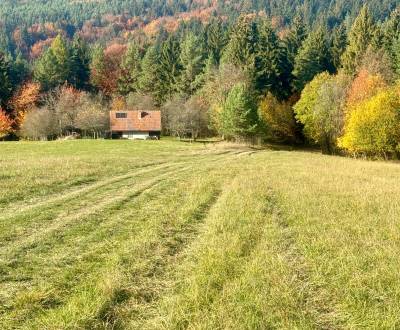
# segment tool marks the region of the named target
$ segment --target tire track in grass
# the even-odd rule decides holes
[[[312,280],[309,273],[307,263],[304,256],[297,246],[297,235],[282,207],[280,206],[281,202],[275,191],[269,187],[270,192],[267,199],[268,206],[270,204],[270,211],[279,229],[280,233],[279,247],[281,255],[283,256],[293,272],[293,280],[301,291],[304,299],[302,311],[298,311],[305,314],[312,322],[314,327],[321,330],[342,329],[343,325],[337,317],[334,309],[331,305],[329,300],[324,297],[324,293]]]
[[[3,248],[2,255],[4,252],[5,258],[3,259],[13,259],[16,255],[20,255],[34,247],[45,238],[57,231],[65,231],[70,226],[78,221],[82,220],[91,215],[97,214],[104,209],[116,204],[120,203],[125,200],[128,193],[130,197],[136,197],[147,190],[151,188],[166,179],[164,178],[172,173],[182,172],[188,169],[188,166],[187,168],[175,169],[160,174],[154,179],[146,181],[137,185],[135,189],[129,186],[119,190],[117,196],[93,203],[92,206],[81,210],[77,213],[69,215],[69,211],[60,214],[55,218],[51,224],[32,234],[21,236],[20,239],[13,240],[12,244],[8,244]],[[11,252],[13,254],[6,254]]]
[[[196,208],[193,212],[190,217],[193,221],[196,220],[198,221],[202,212],[205,212],[206,204],[202,205],[198,208]],[[163,241],[166,234],[164,232],[166,228],[168,228],[169,223],[164,223],[160,228],[159,236],[160,238],[156,240],[158,245],[158,241]],[[102,312],[98,313],[104,316],[99,316],[99,318],[106,317],[110,317],[111,309],[115,308],[110,305],[109,307],[110,309],[102,307]],[[168,242],[168,249],[174,249],[169,252],[170,256],[171,255],[178,253],[177,245],[174,245]],[[157,250],[153,251],[151,248],[148,252],[148,255],[144,256],[141,256],[141,259],[146,258],[152,259],[153,253],[159,249],[155,246],[153,247]],[[127,255],[131,254],[129,247],[130,241],[125,248],[125,252]],[[97,248],[95,250],[91,250],[89,254],[94,254],[99,255],[99,251]],[[156,269],[160,270],[160,265],[156,262],[154,266],[156,272]],[[183,177],[179,176],[174,179],[177,180],[181,180]],[[185,181],[189,179],[185,176]],[[164,260],[164,265],[168,261]],[[192,171],[194,172],[197,170],[195,169]],[[112,224],[108,224],[109,227]],[[181,232],[178,229],[177,232]],[[84,246],[80,247],[84,249]],[[115,250],[114,253],[118,253]],[[103,274],[107,274],[107,270],[106,272]],[[89,246],[92,248],[92,245]],[[178,240],[179,242],[182,240]],[[179,234],[175,235],[178,236]],[[145,243],[147,242],[142,242]]]
[[[0,247],[5,247],[14,245],[19,241],[35,235],[46,229],[46,227],[51,227],[55,222],[60,221],[68,223],[69,219],[75,217],[81,213],[95,211],[104,204],[115,199],[123,192],[131,190],[136,184],[141,184],[140,180],[147,180],[134,175],[124,180],[120,180],[116,183],[105,186],[101,189],[95,190],[90,194],[74,199],[69,199],[67,204],[62,201],[40,208],[29,213],[28,212],[18,217],[1,222],[1,227],[5,229],[0,235]],[[175,164],[170,166],[145,172],[140,174],[155,176],[167,175],[178,169],[180,165]],[[115,196],[111,197],[114,192]]]
[[[14,218],[15,217],[21,214],[36,208],[42,208],[40,207],[50,208],[51,204],[55,203],[64,202],[78,197],[83,194],[88,193],[94,190],[118,183],[136,176],[150,172],[157,169],[167,168],[171,166],[171,163],[161,163],[156,165],[150,169],[145,169],[150,166],[150,164],[141,167],[135,171],[131,171],[122,175],[115,176],[111,178],[105,180],[99,181],[93,184],[85,185],[76,189],[65,192],[58,193],[54,196],[46,196],[44,200],[34,201],[33,203],[26,205],[26,201],[24,204],[20,204],[9,207],[6,212],[2,212],[0,216],[0,221],[5,220],[10,217]]]
[[[85,236],[85,242],[76,236],[70,237],[78,239],[78,245],[74,245],[74,250],[68,250],[68,253],[63,255],[63,260],[69,256],[75,260],[79,255],[78,263],[76,266],[79,271],[79,267],[78,265],[86,260],[90,260],[94,257],[93,263],[98,264],[98,259],[105,258],[103,250],[109,251],[110,242],[102,240],[96,246],[95,242],[89,238],[96,238],[99,230],[107,230],[100,218],[95,216],[95,213],[92,217],[87,219],[94,223],[91,224],[97,229],[94,231],[90,231],[90,235]],[[112,205],[108,205],[108,210],[103,210],[105,214],[102,218],[106,220],[108,213],[114,214],[114,222],[121,223],[116,213],[120,211],[123,212],[121,205],[128,203],[149,192],[165,181],[164,179],[159,179],[158,184],[150,185],[145,189],[139,193],[137,191],[124,196],[123,200],[121,199]],[[49,255],[43,254],[39,255],[35,254],[35,258],[51,264],[53,262],[51,259],[52,254],[57,254],[57,249],[51,248],[53,249],[45,251],[51,254]],[[23,291],[25,287],[31,290],[34,288],[33,284],[20,282],[19,285],[13,285],[13,295],[17,294],[18,286]],[[19,268],[23,267],[22,272],[26,265],[20,264],[19,267],[14,267],[13,269],[14,275],[18,275],[20,272]],[[50,285],[51,281],[51,277],[46,280],[46,285]],[[103,226],[98,226],[96,222],[100,222]],[[44,265],[46,270],[52,267]],[[187,168],[184,168],[180,171],[174,173],[180,173]],[[81,276],[79,276],[78,281],[82,280]],[[68,244],[73,244],[69,239]],[[88,251],[82,255],[83,251]],[[113,225],[111,222],[108,227]],[[89,225],[85,222],[85,226]],[[62,245],[59,249],[63,249]],[[31,262],[30,257],[28,262]],[[84,242],[87,244],[82,245]],[[90,228],[86,228],[87,231]],[[67,284],[71,285],[72,283]]]

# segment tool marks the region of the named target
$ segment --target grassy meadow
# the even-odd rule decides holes
[[[0,144],[0,329],[395,329],[400,327],[400,164],[349,159],[301,151],[281,151],[220,144],[194,144],[169,141],[83,141],[10,142]]]

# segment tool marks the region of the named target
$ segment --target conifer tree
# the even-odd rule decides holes
[[[88,87],[90,76],[90,57],[88,47],[82,38],[76,37],[73,41],[71,47],[71,71],[70,76],[68,80],[75,88],[80,89],[87,89]]]
[[[348,45],[342,57],[342,64],[347,74],[355,74],[361,63],[363,57],[375,34],[375,25],[372,17],[367,6],[364,6],[360,12],[360,13],[354,22],[348,37]]]
[[[254,74],[255,68],[255,60],[256,46],[258,42],[258,33],[256,24],[253,18],[246,16],[241,16],[236,23],[230,35],[230,39],[223,54],[222,59],[223,63],[229,63],[242,68],[250,74]]]
[[[319,73],[326,71],[333,71],[325,30],[323,28],[319,28],[314,32],[310,33],[300,49],[298,54],[295,59],[295,66],[293,71],[294,79],[293,83],[295,91],[301,92],[305,85],[309,82]]]
[[[161,48],[159,60],[161,77],[160,82],[163,86],[166,98],[171,98],[177,92],[178,88],[178,81],[181,69],[181,65],[179,57],[180,53],[180,46],[178,41],[175,36],[170,36],[166,41],[161,44]]]
[[[249,137],[256,133],[258,122],[258,117],[256,103],[252,91],[243,83],[238,83],[231,89],[223,106],[220,116],[220,133],[226,138],[233,138],[237,139]]]
[[[127,51],[124,56],[122,60],[121,67],[121,76],[119,77],[118,86],[119,93],[123,95],[127,95],[132,92],[136,92],[139,87],[139,77],[141,73],[141,56],[139,47],[135,43],[131,43],[128,47]]]
[[[51,45],[40,58],[37,62],[34,71],[35,78],[41,85],[43,90],[48,90],[58,86],[67,82],[71,74],[71,61],[70,50],[64,39],[59,34]]]
[[[286,51],[287,56],[287,60],[290,66],[290,71],[292,71],[294,67],[295,59],[300,48],[302,44],[306,38],[307,34],[306,28],[300,16],[296,16],[293,21],[293,23],[288,35],[284,40]]]
[[[338,26],[334,29],[331,44],[331,51],[332,63],[336,71],[338,71],[341,67],[341,58],[345,50],[347,43],[347,36],[345,27],[343,24]]]
[[[93,86],[98,89],[102,88],[101,87],[101,83],[104,78],[105,70],[105,61],[104,50],[102,46],[100,45],[95,45],[92,51],[91,61],[90,66],[90,81]]]
[[[142,69],[142,73],[140,77],[138,82],[139,86],[139,91],[143,94],[150,94],[159,105],[165,100],[165,93],[162,86],[161,81],[162,78],[159,53],[155,45],[148,48],[141,64]]]
[[[9,65],[5,58],[4,54],[0,53],[0,108],[5,108],[8,100],[11,96],[12,86],[9,79]]]
[[[221,19],[213,19],[206,27],[205,33],[206,45],[207,50],[211,53],[216,62],[219,63],[222,53],[222,51],[226,45],[227,41],[226,32],[222,23]]]
[[[289,75],[290,73],[285,51],[272,28],[266,21],[262,21],[259,25],[258,31],[259,39],[257,44],[255,61],[256,73],[256,89],[263,94],[270,92],[281,99],[289,95],[290,89]]]
[[[193,94],[198,87],[198,83],[199,81],[195,78],[202,72],[204,61],[204,55],[199,38],[190,32],[183,41],[181,48],[180,60],[182,67],[182,71],[178,83],[178,91],[181,95],[185,96],[189,96]]]

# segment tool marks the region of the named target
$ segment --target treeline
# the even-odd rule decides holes
[[[165,133],[192,136],[217,134],[227,139],[260,139],[291,143],[311,142],[317,144],[330,153],[343,151],[358,154],[391,156],[397,153],[400,140],[397,126],[400,122],[397,104],[399,96],[396,82],[400,73],[400,12],[396,9],[384,21],[376,20],[369,9],[364,6],[350,27],[344,22],[331,26],[326,20],[310,29],[301,16],[296,16],[283,34],[263,13],[242,15],[232,24],[216,17],[206,24],[195,21],[180,24],[174,32],[160,31],[154,40],[138,38],[127,44],[115,42],[105,46],[101,44],[89,45],[77,33],[72,39],[59,34],[31,66],[21,57],[0,56],[2,123],[2,135],[21,135],[32,138],[55,136],[77,131],[104,132],[104,113],[108,108],[121,109],[129,107],[158,108],[162,110]],[[58,103],[68,91],[78,100],[84,100],[75,109],[87,109],[89,103],[95,104],[92,109],[103,107],[103,114],[93,114],[97,119],[94,126],[78,124],[78,112],[66,126],[52,128],[51,133],[30,134],[28,128],[35,114],[46,109],[46,117],[51,117],[50,123],[67,121],[53,119],[60,115]],[[52,102],[47,101],[49,94],[53,95]]]

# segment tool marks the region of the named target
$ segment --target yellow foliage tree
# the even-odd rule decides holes
[[[383,90],[366,100],[352,106],[351,111],[347,112],[345,120],[344,134],[339,140],[339,146],[349,152],[354,154],[377,155],[386,157],[391,154],[400,151],[400,101],[399,86]]]
[[[292,142],[295,140],[296,132],[296,124],[293,110],[292,105],[288,102],[280,102],[269,92],[261,101],[259,107],[259,112],[260,118],[264,125],[267,133],[267,137],[278,141],[288,141]]]

